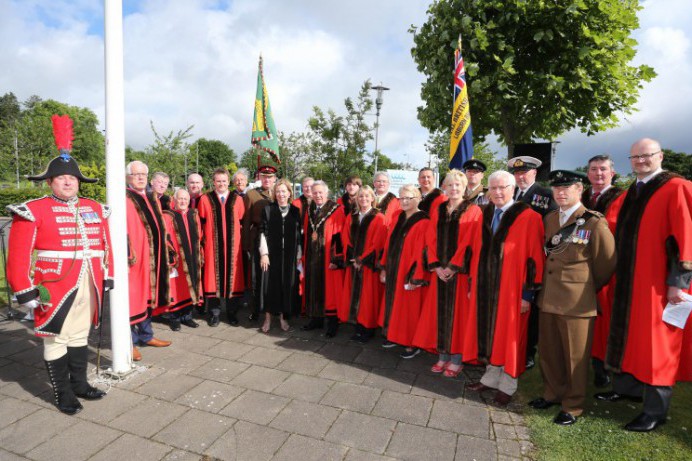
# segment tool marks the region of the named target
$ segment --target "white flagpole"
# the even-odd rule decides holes
[[[112,213],[109,219],[114,258],[114,290],[110,300],[110,314],[113,361],[112,365],[113,373],[119,375],[126,374],[132,370],[132,347],[129,320],[129,292],[127,254],[127,235],[124,126],[123,41],[122,0],[105,0],[105,79],[106,99],[105,103],[106,121],[106,178],[107,200],[112,209]]]

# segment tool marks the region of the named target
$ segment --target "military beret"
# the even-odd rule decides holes
[[[539,159],[529,156],[519,156],[511,159],[507,162],[508,170],[513,173],[516,171],[525,171],[538,168],[543,164]]]
[[[550,186],[562,186],[569,185],[581,182],[583,183],[586,182],[587,178],[586,174],[577,171],[561,170],[554,170],[549,173]]]
[[[463,163],[462,167],[464,171],[471,170],[475,170],[483,172],[484,172],[488,169],[484,163],[477,159],[471,159]]]

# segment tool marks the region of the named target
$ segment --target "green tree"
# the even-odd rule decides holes
[[[192,125],[183,130],[171,131],[165,135],[161,135],[155,128],[153,121],[150,121],[150,126],[154,136],[154,142],[145,148],[145,158],[139,159],[147,163],[150,173],[161,171],[167,173],[170,177],[170,183],[171,187],[185,183],[186,175],[185,165],[189,155],[189,145],[185,140],[192,136],[191,132],[194,126]]]
[[[211,181],[211,174],[215,168],[222,166],[228,168],[237,161],[236,154],[227,144],[219,140],[211,140],[204,138],[200,138],[189,146],[188,173],[197,172],[202,175],[205,181]],[[199,159],[199,171],[197,171],[197,156]]]
[[[308,162],[312,155],[312,146],[310,136],[306,133],[292,132],[288,135],[280,131],[278,135],[281,155],[281,164],[279,168],[279,175],[288,179],[293,182],[299,181],[308,172]]]
[[[689,180],[692,180],[692,154],[687,154],[679,152],[675,152],[669,149],[663,149],[664,156],[662,165],[663,169],[679,174]]]
[[[650,66],[633,67],[628,64],[634,56],[636,43],[630,33],[638,27],[637,13],[641,8],[638,0],[571,0],[562,2],[539,0],[434,0],[428,10],[428,18],[422,26],[409,29],[415,37],[412,55],[420,71],[426,76],[421,93],[425,104],[417,109],[421,124],[432,131],[449,130],[452,107],[450,103],[453,81],[453,53],[459,33],[462,39],[474,134],[480,141],[493,131],[507,146],[539,139],[552,139],[570,129],[577,128],[589,135],[617,125],[619,114],[631,114],[643,81],[650,81],[656,74]]]
[[[449,132],[437,132],[430,135],[428,141],[425,145],[428,155],[432,158],[431,165],[432,168],[439,164],[439,172],[442,179],[449,169]],[[506,161],[499,158],[499,154],[491,150],[487,143],[483,142],[476,142],[474,145],[474,157],[484,163],[487,168],[484,178],[483,183],[487,185],[487,177],[496,170],[507,170]]]

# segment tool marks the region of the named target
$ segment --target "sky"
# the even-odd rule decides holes
[[[194,124],[192,140],[202,137],[224,141],[239,154],[249,147],[259,54],[264,57],[264,73],[276,124],[285,133],[305,131],[314,105],[344,113],[343,100],[356,95],[365,79],[390,88],[385,94],[380,118],[379,147],[386,156],[421,167],[428,163],[424,145],[429,135],[417,120],[416,108],[421,105],[420,86],[423,79],[409,53],[413,43],[408,27],[425,23],[428,1],[420,0],[291,0],[123,0],[126,144],[139,149],[153,142],[150,120],[159,133],[176,132]],[[92,0],[0,0],[0,63],[0,94],[13,91],[20,101],[34,95],[92,109],[105,129],[103,2]],[[633,36],[640,42],[633,65],[645,63],[654,67],[659,76],[643,86],[635,113],[621,119],[619,127],[588,137],[576,130],[560,136],[554,168],[581,167],[591,155],[607,153],[614,157],[618,171],[628,172],[627,152],[634,140],[645,136],[659,139],[665,148],[692,153],[692,55],[692,9],[688,0],[646,0],[639,15],[640,27]],[[491,141],[491,147],[505,157],[507,148]],[[473,115],[473,88],[469,89]]]

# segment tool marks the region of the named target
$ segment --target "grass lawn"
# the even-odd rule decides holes
[[[541,411],[533,409],[527,406],[524,415],[531,432],[531,441],[537,449],[533,456],[540,460],[613,460],[663,460],[667,461],[692,459],[692,383],[680,383],[674,387],[671,407],[667,423],[650,433],[636,433],[625,431],[622,427],[641,412],[641,405],[628,402],[611,403],[597,401],[591,397],[596,392],[602,391],[591,386],[588,391],[587,406],[584,414],[573,426],[563,427],[555,424],[551,421],[560,409],[556,407]],[[542,394],[542,380],[538,366],[521,376],[518,395],[521,402],[525,403]]]

